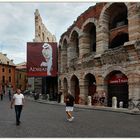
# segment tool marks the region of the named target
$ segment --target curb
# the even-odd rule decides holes
[[[106,111],[111,112],[122,113],[134,115],[140,115],[140,111],[136,109],[131,110],[123,108],[115,108],[100,106],[93,106],[81,105],[75,104],[74,107],[80,109],[96,110],[101,111]],[[35,100],[31,98],[26,97],[26,99],[31,101],[40,103],[45,104],[56,105],[61,106],[65,106],[65,103],[58,103],[55,101],[48,101],[37,99],[39,100]]]

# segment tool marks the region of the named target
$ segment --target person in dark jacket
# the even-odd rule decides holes
[[[59,91],[61,92],[59,92],[57,98],[59,104],[61,101],[62,90]]]
[[[9,89],[8,93],[9,97],[9,101],[11,101],[12,95],[11,96],[11,91]]]
[[[0,92],[0,96],[2,102],[3,99],[3,92]]]
[[[74,118],[72,115],[73,110],[74,106],[74,100],[75,100],[73,96],[69,93],[68,93],[65,99],[66,107],[66,112],[68,121],[72,121]]]

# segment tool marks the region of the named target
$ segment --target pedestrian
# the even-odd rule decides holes
[[[58,103],[62,102],[61,101],[62,90],[60,90],[58,94],[57,100],[58,98]]]
[[[74,106],[74,100],[75,100],[73,96],[69,93],[66,95],[65,101],[66,105],[66,109],[67,119],[68,121],[72,121],[74,118],[72,115],[73,110]]]
[[[100,100],[101,105],[104,105],[105,101],[106,94],[104,93],[106,92],[102,92],[101,96],[99,100]]]
[[[39,94],[34,91],[33,90],[33,94],[34,100],[40,99],[39,98]]]
[[[11,91],[10,89],[8,92],[9,97],[9,101],[11,101],[11,96],[12,98]]]
[[[3,92],[4,91],[0,92],[0,96],[2,102],[3,99]]]
[[[14,94],[11,102],[11,110],[13,107],[13,103],[15,107],[16,119],[16,125],[20,125],[20,119],[21,113],[24,103],[24,95],[22,94],[20,89],[17,89],[16,93]]]

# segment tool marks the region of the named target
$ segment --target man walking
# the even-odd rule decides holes
[[[74,118],[72,115],[73,108],[74,104],[74,98],[69,92],[65,99],[66,105],[66,112],[68,120],[68,121],[72,121]]]
[[[24,95],[22,94],[20,89],[17,89],[16,95],[15,93],[11,102],[11,110],[13,107],[13,103],[15,107],[16,119],[16,125],[20,125],[20,117],[21,113],[24,103]]]

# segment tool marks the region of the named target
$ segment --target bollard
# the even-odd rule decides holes
[[[117,97],[113,96],[115,97],[112,97],[112,106],[113,108],[117,108]]]
[[[49,101],[50,97],[48,93],[47,96],[47,101]]]
[[[120,101],[119,104],[119,108],[123,108],[123,101]]]
[[[60,103],[64,103],[64,95],[62,94],[61,96]]]
[[[91,106],[92,105],[91,102],[91,96],[88,96],[88,105]]]

